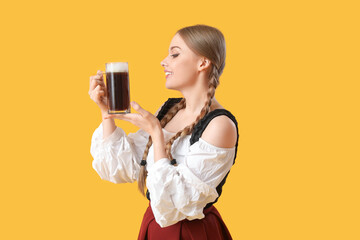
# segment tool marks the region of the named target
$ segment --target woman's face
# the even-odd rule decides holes
[[[196,82],[199,72],[198,65],[201,61],[201,57],[196,54],[188,47],[179,34],[176,34],[171,41],[169,51],[169,55],[160,63],[164,68],[166,79],[166,88],[170,89],[181,90],[185,89],[192,86]]]

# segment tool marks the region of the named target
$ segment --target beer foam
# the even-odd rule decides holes
[[[107,63],[106,66],[106,72],[128,72],[128,66],[127,62],[115,62],[113,63]]]

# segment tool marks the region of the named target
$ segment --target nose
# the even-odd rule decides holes
[[[166,57],[164,60],[162,60],[160,64],[161,64],[161,66],[165,67],[167,64],[165,62]]]

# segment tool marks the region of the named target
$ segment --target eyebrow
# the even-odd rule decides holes
[[[174,48],[177,48],[182,49],[180,47],[176,46],[172,46],[169,51],[170,51]]]

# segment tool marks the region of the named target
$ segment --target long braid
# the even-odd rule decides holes
[[[186,107],[186,100],[184,97],[180,102],[174,105],[162,119],[160,122],[161,126],[161,127],[165,127],[168,122],[175,116],[178,111]]]
[[[139,173],[138,184],[138,188],[141,193],[145,196],[144,190],[145,188],[146,181],[146,177],[147,173],[145,165],[141,165],[140,171]],[[144,151],[143,158],[141,159],[146,160],[149,150],[152,144],[152,139],[150,135],[149,138],[149,139]]]
[[[184,97],[180,102],[174,105],[166,114],[162,119],[160,122],[162,128],[174,117],[179,110],[185,108],[186,104],[186,101]],[[145,191],[146,179],[147,173],[145,165],[141,165],[138,181],[138,188],[141,193],[145,196]],[[149,149],[152,144],[152,140],[150,135],[149,139],[145,149],[144,152],[142,160],[146,160],[148,155]]]

